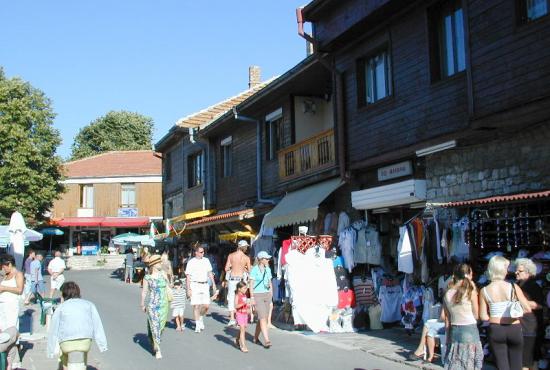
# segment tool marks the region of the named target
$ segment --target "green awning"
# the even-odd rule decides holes
[[[316,220],[318,216],[318,205],[322,202],[334,191],[344,183],[340,178],[337,178],[323,182],[289,193],[277,204],[275,208],[264,217],[264,224],[266,227],[273,228]]]

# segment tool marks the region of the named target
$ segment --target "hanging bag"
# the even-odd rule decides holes
[[[513,318],[519,318],[523,317],[524,313],[523,307],[518,299],[516,292],[514,283],[511,283],[512,287],[511,297],[510,312],[510,316]]]

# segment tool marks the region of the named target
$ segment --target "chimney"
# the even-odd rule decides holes
[[[249,69],[249,89],[251,89],[257,86],[261,83],[261,70],[259,66],[250,66]]]

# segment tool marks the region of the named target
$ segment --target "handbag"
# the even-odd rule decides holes
[[[517,297],[517,296],[514,283],[512,283],[512,292],[511,296],[510,313],[510,317],[515,318],[519,318],[523,317],[524,313],[523,307],[522,306]]]
[[[173,293],[172,289],[168,286],[166,286],[166,294],[167,300],[169,303],[173,301]]]

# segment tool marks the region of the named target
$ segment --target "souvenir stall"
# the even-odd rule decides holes
[[[529,258],[536,264],[536,282],[541,287],[545,302],[543,306],[544,327],[539,329],[544,337],[540,348],[542,356],[539,366],[540,369],[550,368],[547,364],[550,360],[550,275],[550,191],[536,193],[530,193],[440,204],[434,204],[439,220],[444,226],[441,243],[444,251],[461,255],[468,254],[478,289],[480,289],[489,283],[485,273],[489,259],[495,255],[501,255],[511,261],[508,278],[513,281],[515,268],[514,261],[518,258]],[[488,342],[486,325],[482,324],[479,329],[487,361],[491,360],[492,356]]]

